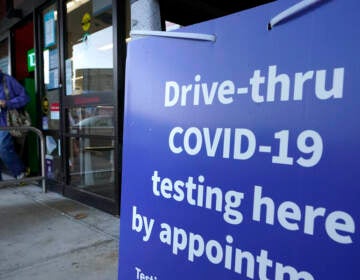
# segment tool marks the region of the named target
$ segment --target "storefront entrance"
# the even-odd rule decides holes
[[[63,8],[59,9],[56,2],[43,7],[38,11],[40,59],[43,66],[40,70],[41,84],[41,98],[42,110],[41,125],[46,137],[46,146],[47,178],[54,188],[68,196],[109,212],[118,213],[119,203],[119,189],[117,169],[117,161],[115,131],[116,94],[114,88],[113,19],[112,1],[86,0],[66,1]],[[58,23],[58,18],[63,18],[64,22]]]
[[[0,8],[0,17],[18,17],[18,22],[22,24],[27,21],[21,16],[22,12],[32,21],[32,29],[35,33],[24,31],[24,36],[32,39],[37,66],[33,75],[36,126],[41,128],[46,138],[46,174],[48,187],[65,195],[109,212],[119,214],[120,204],[122,145],[122,135],[125,77],[126,39],[130,39],[129,31],[148,27],[168,30],[168,21],[179,25],[172,24],[171,28],[192,24],[264,3],[271,0],[260,0],[226,4],[218,2],[206,3],[202,1],[176,1],[170,5],[167,1],[126,1],[104,0],[57,0],[37,1],[7,1],[6,9],[10,2],[14,2],[11,6],[11,13],[5,14]],[[0,47],[0,64],[15,64],[7,62],[8,56],[3,54]],[[10,53],[12,59],[19,55]],[[9,73],[14,73],[10,66]],[[34,142],[31,147],[38,147]],[[36,171],[35,164],[31,171]],[[29,156],[29,159],[37,158]]]

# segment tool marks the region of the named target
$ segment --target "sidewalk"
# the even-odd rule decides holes
[[[49,192],[44,194],[39,186],[29,185],[28,186],[0,188],[0,280],[46,280],[50,279],[59,280],[83,280],[117,280],[119,226],[119,218],[82,204],[64,197],[56,193]]]

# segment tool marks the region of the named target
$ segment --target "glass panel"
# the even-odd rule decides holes
[[[42,17],[43,29],[42,33],[43,41],[43,58],[44,92],[42,96],[42,110],[44,115],[42,119],[42,125],[44,130],[59,130],[60,124],[60,107],[59,98],[60,94],[59,87],[59,56],[57,40],[57,13],[56,6],[54,3],[42,11]]]
[[[2,71],[4,73],[9,74],[10,70],[9,50],[8,39],[6,39],[0,42],[0,71]]]
[[[46,177],[50,179],[57,180],[61,180],[61,162],[60,157],[61,155],[60,142],[58,138],[54,136],[49,135],[45,137],[46,143],[46,153],[45,157],[46,163]]]
[[[114,141],[110,139],[92,138],[80,138],[72,137],[70,140],[70,155],[69,159],[70,175],[71,184],[75,185],[79,188],[111,198],[113,198],[114,168]]]
[[[42,72],[41,101],[41,111],[42,121],[41,125],[46,137],[46,177],[55,180],[62,181],[62,176],[61,145],[59,136],[60,124],[60,99],[59,76],[59,53],[57,35],[58,30],[57,23],[57,9],[56,2],[43,9],[40,14],[42,26],[41,31],[42,42],[41,49],[43,62],[41,67]]]
[[[112,136],[114,135],[114,123],[113,118],[114,106],[94,106],[92,107],[78,107],[70,109],[68,115],[69,121],[69,125],[70,133],[75,134],[80,133],[89,135]]]
[[[65,50],[65,89],[66,99],[76,103],[76,99],[88,100],[85,95],[90,96],[105,97],[100,100],[106,100],[109,96],[114,95],[113,84],[113,37],[112,14],[112,0],[73,0],[66,2],[67,13],[66,17]],[[81,105],[70,105],[67,109],[67,133],[71,134],[67,141],[69,149],[69,176],[71,185],[93,193],[114,199],[114,106],[109,100],[109,104],[94,105],[81,102]]]
[[[112,94],[113,88],[113,44],[112,15],[111,1],[97,0],[90,1],[82,0],[77,1],[67,1],[67,54],[65,63],[66,67],[66,95],[75,95],[91,93],[103,93]]]

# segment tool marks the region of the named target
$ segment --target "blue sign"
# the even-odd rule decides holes
[[[297,1],[284,0],[182,29],[181,31],[216,35],[216,42],[156,37],[134,40],[129,43],[127,61],[120,231],[119,266],[119,279],[161,280],[196,279],[325,280],[356,279],[360,273],[359,204],[360,128],[358,124],[360,103],[359,64],[360,34],[357,24],[359,1],[324,1],[285,16],[268,29],[268,23]]]

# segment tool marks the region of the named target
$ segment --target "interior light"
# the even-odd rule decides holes
[[[50,62],[49,53],[50,53],[48,49],[47,49],[43,51],[43,57],[44,61],[43,65],[44,73],[44,82],[45,84],[49,84],[50,82],[50,66],[49,68]]]
[[[69,13],[90,1],[91,0],[72,0],[67,3],[67,13]]]
[[[79,77],[75,77],[75,80],[81,80],[85,77],[81,76],[77,76]]]
[[[71,1],[66,4],[67,8],[68,9],[69,9],[75,5],[76,4],[72,1]]]
[[[113,44],[111,42],[110,44],[104,45],[98,48],[98,50],[99,50],[103,51],[108,50],[113,48]]]

